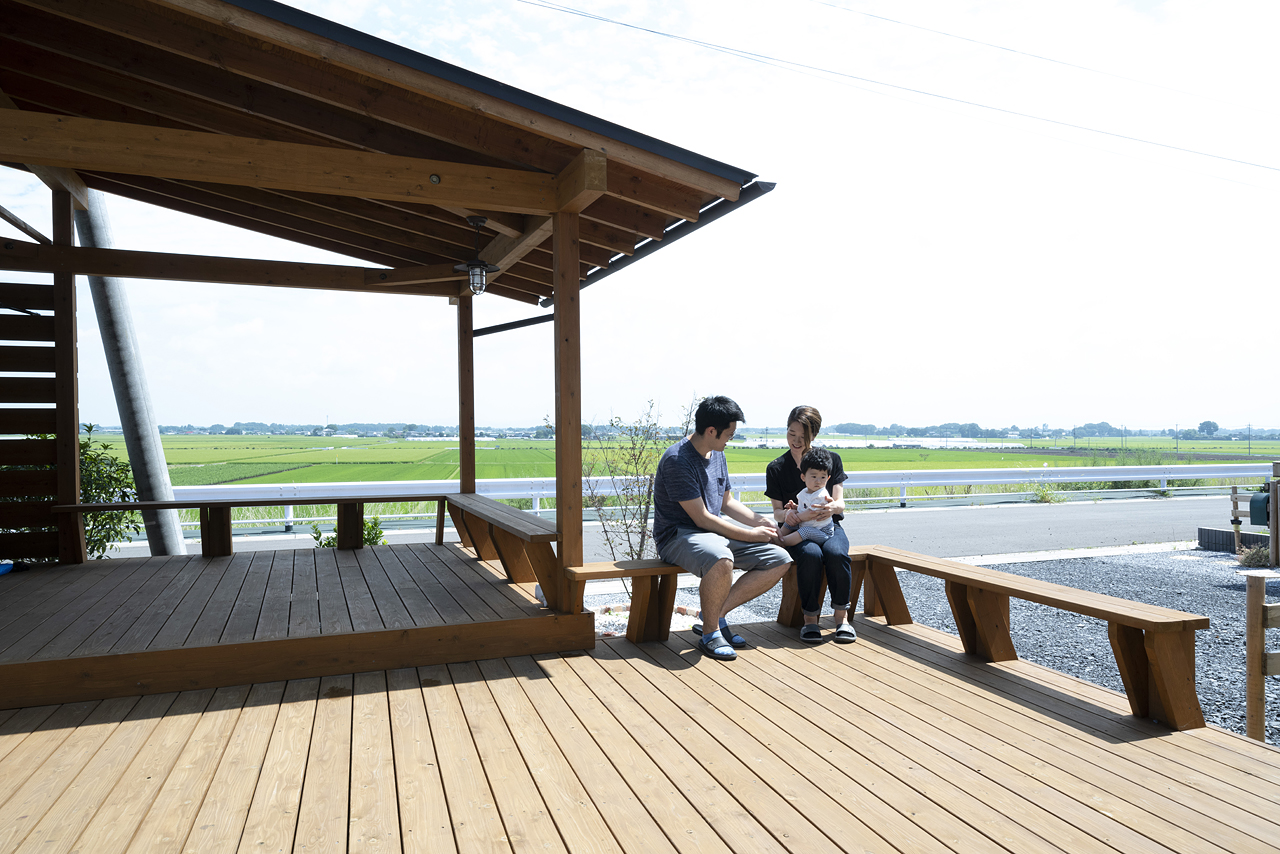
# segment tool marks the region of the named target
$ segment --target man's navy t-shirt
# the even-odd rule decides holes
[[[678,502],[700,497],[712,516],[720,517],[724,496],[729,486],[726,458],[723,452],[712,452],[709,458],[703,457],[687,438],[665,450],[659,462],[654,483],[654,541],[660,550],[674,536],[678,527],[698,527]]]

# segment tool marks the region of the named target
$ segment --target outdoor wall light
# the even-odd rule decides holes
[[[475,257],[467,262],[458,264],[453,267],[455,272],[467,272],[469,276],[470,291],[477,296],[484,293],[486,286],[486,274],[498,272],[502,269],[495,265],[487,263],[479,258],[480,228],[487,223],[487,218],[482,216],[468,216],[467,223],[475,228]]]

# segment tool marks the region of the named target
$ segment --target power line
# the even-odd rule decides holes
[[[1280,171],[1280,167],[1268,165],[1091,127],[1014,110],[883,81],[723,45],[703,41],[613,19],[543,0],[515,0],[522,3],[639,31],[773,66],[783,66],[861,82],[1018,117],[1166,149],[1271,171]]]

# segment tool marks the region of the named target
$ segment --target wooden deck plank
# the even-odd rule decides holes
[[[521,688],[506,660],[493,659],[476,663],[492,698],[494,711],[499,711],[531,777],[568,851],[574,854],[621,854],[625,850],[619,843],[534,706]]]
[[[161,567],[127,599],[112,611],[85,640],[65,655],[71,656],[105,654],[131,629],[134,624],[153,608],[157,600],[172,583],[188,560],[187,556],[172,556],[163,558]]]
[[[294,562],[297,551],[275,551],[263,598],[261,609],[253,635],[253,639],[266,639],[283,638],[289,636],[290,608],[293,591]]]
[[[615,718],[645,751],[662,776],[658,779],[675,788],[697,811],[702,819],[731,850],[771,852],[781,852],[793,850],[779,842],[751,810],[744,810],[720,781],[728,777],[730,784],[746,780],[746,775],[722,761],[724,751],[712,750],[706,764],[678,738],[674,738],[640,703],[626,688],[615,682],[599,661],[590,655],[564,659],[607,712]],[[672,827],[663,815],[651,812],[670,837],[690,822],[684,820]],[[832,851],[837,848],[824,837],[813,850]],[[806,841],[817,834],[805,833]]]
[[[1280,764],[1280,751],[1209,728],[1199,738],[1168,739],[1168,728],[1131,716],[1123,695],[1030,663],[1020,661],[1015,667],[973,670],[972,682],[993,688],[993,694],[1019,709],[1029,706],[1027,714],[1043,714],[1050,725],[1069,734],[1087,732],[1091,737],[1089,746],[1111,745],[1136,762],[1159,773],[1180,778],[1191,770],[1195,775],[1188,778],[1196,785],[1213,786],[1215,781],[1228,784],[1230,789],[1215,789],[1215,795],[1233,803],[1240,797],[1262,796],[1271,803],[1280,787],[1276,771]],[[927,642],[937,633],[922,627],[898,634],[884,634],[886,646],[909,645],[920,669],[936,666],[945,671],[955,671],[954,656]],[[1032,671],[1042,688],[1013,697],[1001,672],[1005,670]],[[1239,743],[1238,750],[1217,753],[1203,746],[1207,738],[1226,737]],[[1241,770],[1247,770],[1248,778],[1241,778]],[[870,631],[880,631],[875,623]]]
[[[0,637],[0,661],[18,661],[27,660],[66,628],[74,623],[113,590],[136,574],[147,572],[146,563],[139,563],[119,573],[105,573],[89,580],[93,582],[87,586],[72,584],[62,589],[8,625]]]
[[[665,645],[645,644],[642,648],[662,669],[644,668],[650,680],[667,672],[662,689],[670,692],[670,680],[677,679],[697,695],[686,695],[681,705],[709,729],[714,724],[716,738],[731,749],[758,743],[768,745],[773,757],[750,754],[739,757],[789,800],[806,804],[806,812],[819,828],[841,827],[840,844],[856,830],[859,848],[871,846],[864,840],[880,835],[886,843],[912,851],[947,850],[957,852],[1002,851],[1011,836],[999,831],[987,837],[976,827],[983,823],[980,810],[966,811],[963,821],[941,803],[904,782],[888,768],[913,769],[915,762],[907,755],[890,767],[831,744],[840,740],[827,723],[830,712],[806,697],[793,685],[765,681],[759,686],[739,673],[742,668],[715,667],[705,658],[689,663],[691,643],[673,636]],[[735,697],[739,702],[725,703],[726,695]]]
[[[263,763],[263,769],[254,792],[238,848],[238,853],[291,851],[293,846],[320,684],[319,678],[290,681],[286,686],[271,738]]]
[[[0,726],[0,762],[40,726],[59,706],[47,705],[8,710]]]
[[[183,643],[186,647],[205,646],[218,643],[222,637],[247,575],[253,558],[253,553],[240,553],[231,556],[230,562],[226,564],[212,591],[203,605]]]
[[[422,589],[418,585],[405,566],[401,562],[399,554],[388,545],[374,546],[369,550],[382,566],[404,605],[414,625],[420,626],[443,625],[445,622]]]
[[[21,710],[20,715],[10,720],[5,737],[5,755],[0,760],[0,805],[5,804],[44,762],[88,716],[99,704],[98,700],[51,707],[33,707]],[[44,711],[53,708],[47,715]]]
[[[355,557],[351,550],[340,550],[334,549],[334,553],[353,628],[355,632],[380,630],[385,628],[371,592]]]
[[[223,632],[217,640],[218,643],[238,643],[253,640],[261,617],[267,586],[277,552],[262,551],[252,553],[251,561],[243,582],[233,604]]]
[[[52,616],[21,643],[28,644],[34,636],[46,635],[48,642],[25,657],[32,660],[70,657],[74,650],[98,629],[109,622],[141,590],[170,563],[169,557],[144,564],[126,578],[121,579],[112,589],[91,605],[81,610],[77,607],[63,610]]]
[[[213,689],[181,693],[160,721],[134,761],[120,778],[75,842],[71,854],[122,854],[150,809],[213,696]]]
[[[309,636],[319,634],[321,630],[315,554],[314,550],[294,551],[292,590],[289,614],[289,636]]]
[[[50,806],[16,850],[17,854],[32,854],[37,851],[52,854],[66,854],[72,847],[153,733],[162,718],[177,698],[177,694],[160,694],[141,698],[122,722],[112,730],[99,749],[94,752],[68,787]]]
[[[171,854],[182,851],[238,722],[246,701],[250,697],[251,685],[242,685],[218,689],[196,724],[191,736],[183,746],[178,758],[129,843],[128,854]],[[86,848],[82,854],[99,854],[94,850]]]
[[[1166,765],[1161,771],[1128,760],[1135,752],[1125,741],[1106,741],[1086,736],[1081,744],[1081,727],[1053,725],[1052,697],[1042,701],[1048,712],[1027,707],[1025,696],[1009,697],[1006,685],[1004,697],[976,693],[947,679],[953,696],[974,697],[978,710],[968,716],[981,722],[977,740],[994,733],[1015,744],[1030,741],[1026,751],[1037,759],[1036,772],[1048,775],[1047,767],[1055,764],[1071,773],[1071,780],[1054,779],[1050,785],[1100,809],[1115,797],[1123,799],[1106,810],[1109,816],[1126,817],[1133,813],[1136,830],[1179,850],[1199,852],[1208,850],[1241,851],[1253,849],[1270,834],[1280,834],[1280,826],[1247,810],[1267,805],[1265,801],[1254,801],[1250,792],[1200,779],[1191,766]],[[915,684],[924,684],[925,697],[939,686],[932,674],[917,667],[909,668]],[[1082,751],[1094,756],[1100,750],[1111,753],[1109,762],[1080,762],[1077,757]],[[1213,815],[1200,816],[1206,787],[1216,802]],[[1047,737],[1036,740],[1026,732],[1042,731],[1046,723],[1051,728]],[[1150,816],[1179,815],[1177,826]],[[953,708],[947,713],[956,715],[957,727],[963,724],[963,709]],[[1077,779],[1089,781],[1089,788],[1083,788]],[[1191,780],[1190,785],[1178,781],[1184,776]],[[991,702],[997,709],[985,707]]]
[[[177,573],[160,593],[126,631],[118,637],[108,652],[115,650],[135,651],[147,648],[155,639],[201,577],[200,564],[193,564],[194,557],[188,556]]]
[[[514,847],[507,834],[500,815],[494,807],[495,801],[446,665],[435,665],[418,669],[418,674],[448,802],[451,827],[459,854],[512,854]]]
[[[9,573],[0,577],[0,633],[7,633],[7,627],[14,621],[71,586],[86,586],[102,579],[114,572],[127,571],[133,563],[140,563],[142,559],[97,561],[87,565],[60,566]]]
[[[387,671],[389,708],[395,761],[396,789],[404,854],[446,854],[457,851],[433,738],[416,668],[406,668]]]
[[[11,852],[21,843],[138,702],[138,697],[104,700],[59,743],[56,749],[37,767],[0,807],[0,851]],[[16,750],[9,758],[13,759],[18,754]]]
[[[452,562],[455,547],[451,545],[437,546],[422,544],[408,544],[411,551],[419,556],[424,568],[438,579],[441,585],[449,590],[452,597],[466,613],[468,621],[483,621],[499,619],[501,615],[489,606],[473,584],[469,584],[456,572]]]
[[[237,850],[285,689],[285,682],[255,684],[238,718],[207,790],[183,850],[211,854],[228,854]]]
[[[312,739],[312,747],[308,761],[292,851],[298,854],[330,851],[345,852],[347,844],[350,784],[352,707],[353,681],[350,675],[324,678],[320,683]]]
[[[386,675],[383,670],[356,674],[354,680],[351,745],[350,801],[348,827],[348,851],[352,854],[367,854],[402,850],[398,813],[398,802],[394,796],[396,781]]]
[[[315,560],[318,603],[322,633],[327,634],[347,633],[354,630],[347,600],[339,573],[335,549],[316,549],[312,551]]]
[[[387,628],[409,628],[415,624],[396,587],[391,581],[379,558],[368,548],[355,550],[353,555],[372,596],[383,625]]]
[[[933,714],[926,701],[916,702],[908,713],[892,704],[893,687],[863,673],[841,671],[835,676],[822,668],[819,655],[791,650],[792,637],[755,625],[766,659],[758,665],[776,676],[790,674],[794,684],[797,674],[806,681],[801,689],[826,707],[826,715],[836,708],[849,710],[854,720],[865,721],[864,734],[910,757],[942,781],[919,789],[933,799],[949,798],[956,812],[999,834],[996,839],[1012,837],[1021,848],[1034,844],[1061,846],[1062,850],[1106,852],[1113,842],[1124,850],[1162,852],[1172,850],[1116,822],[1090,804],[1077,801],[1001,760],[965,744],[952,732],[961,725],[945,712]],[[784,691],[776,681],[766,688],[771,691]],[[837,732],[837,738],[843,742],[850,732]],[[874,764],[884,767],[885,758],[877,757]],[[1004,759],[1015,758],[1012,751],[1003,752]],[[959,789],[948,795],[947,787]]]
[[[1042,722],[1010,710],[1003,714],[990,710],[984,697],[959,689],[949,680],[927,678],[929,674],[899,665],[893,657],[880,655],[869,645],[866,656],[859,656],[852,667],[884,684],[883,694],[900,707],[911,705],[940,708],[949,721],[948,734],[984,753],[995,755],[1052,788],[1127,825],[1131,830],[1183,852],[1246,851],[1257,842],[1216,820],[1198,821],[1188,814],[1178,826],[1158,816],[1179,814],[1182,808],[1167,796],[1168,778],[1134,767],[1125,768],[1126,763],[1117,753],[1112,762],[1102,763],[1080,759],[1081,748],[1068,734],[1045,729]],[[945,687],[951,690],[945,699],[930,700],[930,694]],[[834,678],[841,678],[850,671],[825,668],[833,671]]]
[[[455,546],[447,545],[439,547],[429,547],[443,557],[442,567],[450,572],[456,580],[475,595],[475,600],[464,605],[475,620],[510,619],[529,615],[529,609],[520,607],[496,588],[510,584],[493,576],[483,577],[475,570],[480,561],[466,556]],[[456,581],[447,583],[456,586]],[[496,616],[490,617],[490,612]]]
[[[468,566],[489,586],[494,594],[500,594],[523,611],[543,606],[532,593],[537,581],[512,583],[509,579],[500,562],[495,560],[486,561],[477,560],[468,562]]]
[[[565,852],[564,843],[547,807],[476,663],[467,662],[447,665],[452,681],[508,836],[515,851]]]
[[[206,607],[233,561],[232,555],[210,559],[194,559],[188,564],[187,573],[195,575],[194,580],[182,596],[179,602],[147,644],[148,649],[178,648],[184,645],[198,622]],[[116,652],[122,648],[117,645]]]
[[[392,545],[391,548],[403,566],[446,624],[453,624],[471,620],[470,616],[454,597],[449,589],[444,586],[433,572],[427,567],[426,562],[437,560],[429,551],[424,550],[420,553],[406,545]]]
[[[627,854],[661,854],[678,851],[688,854],[728,850],[694,808],[671,787],[657,784],[666,779],[639,746],[587,690],[558,656],[540,656],[538,662],[529,656],[504,659],[524,691],[610,829],[612,836]],[[668,837],[648,809],[659,811],[670,823],[688,819],[685,831]]]

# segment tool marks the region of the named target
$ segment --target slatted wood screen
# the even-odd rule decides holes
[[[53,284],[0,283],[0,374],[0,420],[0,469],[0,559],[14,560],[56,558],[63,563],[83,563],[86,558],[82,518],[72,514],[52,514],[54,503],[70,504],[79,502],[78,415],[76,376],[76,336],[74,276],[57,275]],[[54,242],[71,243],[71,204],[69,194],[57,191],[54,195]],[[48,439],[23,438],[34,433],[54,436]]]

